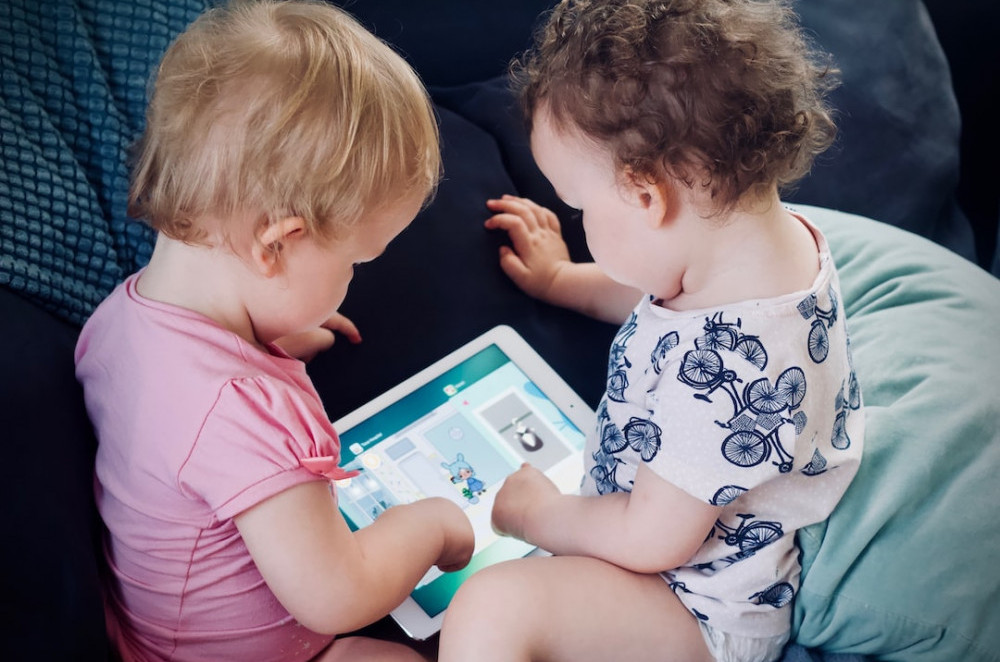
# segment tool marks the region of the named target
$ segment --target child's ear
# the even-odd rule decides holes
[[[626,175],[628,183],[634,198],[645,215],[651,228],[657,228],[668,222],[671,216],[672,203],[674,202],[673,191],[665,179],[655,181],[646,175],[639,174],[630,169],[626,169]]]
[[[296,216],[282,218],[259,229],[255,237],[252,248],[252,255],[253,263],[263,276],[270,277],[280,272],[281,255],[283,247],[288,241],[305,234],[307,224],[303,218]]]

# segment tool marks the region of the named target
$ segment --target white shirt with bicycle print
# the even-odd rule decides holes
[[[693,615],[715,629],[744,636],[767,637],[790,629],[791,603],[798,588],[799,570],[795,531],[829,516],[860,464],[864,430],[861,393],[853,368],[836,271],[823,235],[803,218],[819,243],[821,268],[811,290],[771,299],[750,301],[712,309],[678,312],[665,309],[645,296],[616,335],[609,356],[607,389],[599,406],[596,430],[588,436],[583,495],[629,491],[640,461],[685,492],[723,508],[713,530],[688,565],[661,574]]]

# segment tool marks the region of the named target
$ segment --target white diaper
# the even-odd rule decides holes
[[[790,632],[786,632],[780,635],[769,637],[749,637],[731,634],[717,630],[702,622],[698,622],[709,651],[717,662],[773,662],[781,657],[785,645],[789,640]]]

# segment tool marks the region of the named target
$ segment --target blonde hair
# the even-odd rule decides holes
[[[431,196],[439,180],[441,167],[437,126],[427,93],[415,72],[402,58],[343,11],[321,2],[238,1],[206,12],[173,42],[160,63],[148,108],[146,129],[137,146],[127,211],[170,237],[192,243],[206,240],[206,230],[197,221],[209,215],[225,219],[248,214],[265,224],[291,214],[303,217],[310,231],[329,237],[356,223],[365,212],[392,204],[406,195]]]

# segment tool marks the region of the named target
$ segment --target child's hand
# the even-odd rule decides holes
[[[356,344],[361,342],[361,335],[356,325],[347,317],[339,313],[335,313],[324,323],[321,328],[344,335],[351,343]],[[330,345],[334,344],[331,341]]]
[[[439,522],[441,522],[444,534],[444,542],[441,553],[435,564],[442,572],[452,572],[464,568],[470,560],[475,546],[474,532],[470,521],[459,506],[446,499],[435,498],[426,500],[440,508]]]
[[[540,507],[545,500],[561,495],[558,488],[543,472],[525,462],[519,470],[507,477],[495,500],[492,512],[492,526],[497,533],[526,540],[527,516],[529,512]]]
[[[486,228],[505,230],[510,236],[514,248],[503,246],[500,250],[500,265],[504,272],[523,290],[530,295],[545,301],[553,302],[552,287],[558,273],[565,265],[572,264],[567,247],[562,237],[559,221],[554,212],[526,198],[505,195],[498,199],[487,200],[487,206],[496,213],[484,223]]]
[[[351,342],[355,344],[361,342],[361,336],[356,326],[350,319],[339,313],[334,313],[321,327],[285,336],[275,341],[278,346],[291,356],[307,362],[320,352],[328,349],[335,343],[335,333],[341,333]]]

